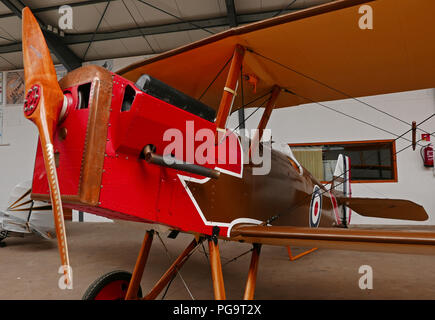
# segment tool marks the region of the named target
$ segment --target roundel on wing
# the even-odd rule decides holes
[[[309,211],[309,221],[310,227],[311,227],[315,228],[319,226],[321,216],[322,208],[322,196],[321,189],[316,185],[314,187],[311,199]]]

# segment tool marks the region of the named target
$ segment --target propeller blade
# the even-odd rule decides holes
[[[44,37],[38,23],[29,8],[25,7],[22,12],[22,40],[25,78],[25,85],[27,93],[24,105],[24,113],[27,119],[31,120],[38,128],[48,180],[60,255],[64,274],[65,284],[69,284],[72,280],[69,273],[70,269],[62,204],[55,162],[53,143],[53,138],[57,125],[60,113],[63,105],[64,97],[57,80],[56,72]]]

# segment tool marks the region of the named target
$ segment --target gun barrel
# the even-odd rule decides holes
[[[196,174],[207,177],[215,179],[219,178],[220,174],[219,171],[202,166],[185,162],[178,160],[173,157],[169,156],[164,156],[158,155],[151,151],[151,148],[146,147],[144,150],[144,157],[145,161],[149,163],[166,167],[186,172]]]

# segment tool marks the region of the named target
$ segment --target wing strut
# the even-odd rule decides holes
[[[241,45],[237,45],[234,51],[230,67],[226,81],[222,97],[220,103],[215,123],[218,131],[225,129],[228,117],[230,113],[233,102],[236,95],[237,86],[237,82],[240,76],[241,68],[245,52],[245,50]]]
[[[264,111],[251,145],[249,152],[249,156],[251,157],[252,150],[255,150],[258,146],[258,144],[262,137],[267,124],[270,118],[272,112],[275,106],[275,104],[280,94],[281,90],[280,86],[275,85],[272,90],[272,92]]]

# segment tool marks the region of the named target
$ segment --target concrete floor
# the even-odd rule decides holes
[[[262,250],[255,299],[435,299],[435,256],[404,255],[387,253],[372,253],[321,249],[296,261],[290,262],[285,248],[281,247],[264,246]],[[77,223],[67,222],[67,229],[71,263],[73,268],[74,282],[74,290],[60,290],[57,285],[60,276],[57,269],[60,263],[56,243],[36,237],[6,239],[7,246],[0,249],[0,299],[80,299],[87,288],[96,278],[105,273],[120,269],[132,272],[145,230],[143,224],[122,222],[110,223]],[[228,242],[224,242],[220,245],[224,268],[225,287],[228,299],[241,299],[243,294],[250,258],[248,254],[226,265],[229,260],[250,249],[251,245]],[[195,299],[213,299],[213,295],[209,265],[200,247],[187,262],[181,271],[182,276]],[[145,293],[160,277],[171,263],[159,239],[155,237],[142,282],[142,288]],[[185,248],[192,238],[188,235],[180,234],[176,240],[163,238],[171,256],[175,258]],[[370,265],[373,270],[373,290],[361,290],[357,284],[361,275],[357,271],[361,265]],[[191,299],[179,276],[173,282],[167,294],[166,299]],[[304,248],[294,248],[294,254],[301,252]]]

